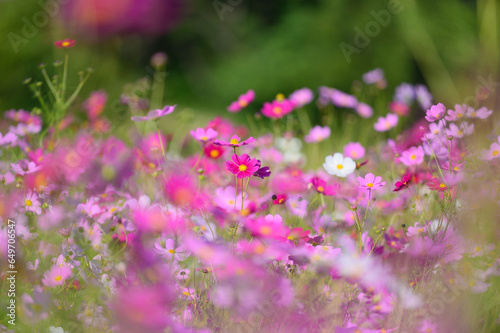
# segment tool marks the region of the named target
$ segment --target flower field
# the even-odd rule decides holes
[[[168,62],[165,53],[155,54],[150,61],[155,75],[144,82],[144,90],[125,89],[118,101],[110,101],[104,89],[82,95],[82,89],[99,67],[74,73],[67,69],[73,52],[79,48],[78,41],[64,39],[54,44],[61,61],[40,65],[40,81],[27,79],[25,83],[40,105],[32,110],[3,110],[0,125],[0,232],[0,332],[179,332],[331,332],[338,333],[399,332],[406,333],[499,332],[500,305],[500,261],[498,247],[500,129],[492,109],[481,105],[474,107],[461,103],[443,105],[424,85],[404,83],[389,91],[383,69],[377,68],[355,79],[349,93],[326,85],[283,92],[277,90],[275,99],[258,104],[259,86],[242,92],[214,118],[193,117],[189,105],[165,105],[164,82]],[[128,110],[119,120],[106,117],[105,111],[117,103]],[[77,86],[66,84],[69,77],[79,77]]]

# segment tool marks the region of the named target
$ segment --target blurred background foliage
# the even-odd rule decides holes
[[[102,89],[108,91],[110,101],[118,99],[126,84],[150,75],[148,69],[150,56],[159,51],[167,52],[169,58],[164,102],[191,108],[197,112],[222,113],[230,102],[249,89],[256,90],[255,112],[266,101],[272,100],[277,93],[288,94],[301,87],[308,87],[316,91],[321,84],[350,92],[353,80],[360,80],[362,74],[376,67],[382,68],[386,73],[389,95],[400,82],[423,83],[428,85],[436,100],[452,105],[462,102],[480,86],[479,76],[498,82],[499,26],[500,4],[495,0],[460,1],[456,0],[391,0],[278,0],[269,2],[242,0],[208,1],[204,0],[168,1],[174,9],[166,8],[163,17],[156,24],[165,32],[152,34],[132,29],[125,32],[106,32],[75,28],[74,20],[62,6],[45,24],[34,27],[37,31],[28,37],[23,32],[27,21],[40,20],[43,9],[51,0],[2,0],[0,4],[1,53],[0,109],[21,108],[30,109],[38,105],[28,88],[21,84],[28,77],[41,80],[38,65],[64,59],[64,51],[53,47],[54,40],[74,37],[78,45],[70,50],[70,68],[73,74],[69,82],[77,85],[78,71],[91,66],[95,71],[82,92],[83,99],[93,90]],[[390,23],[375,36],[348,61],[339,45],[346,43],[355,47],[356,27],[364,31],[369,22],[376,21],[372,13],[387,10],[389,6],[399,6],[401,12],[390,15]],[[99,8],[100,19],[136,1],[146,2],[150,0],[100,0],[109,7]],[[136,14],[133,10],[116,18],[123,25]],[[58,0],[62,3],[74,3],[80,0]],[[489,98],[489,107],[494,107],[494,98]]]

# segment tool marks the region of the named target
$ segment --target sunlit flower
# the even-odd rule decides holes
[[[56,286],[63,285],[66,280],[71,276],[71,270],[72,269],[67,266],[53,265],[50,270],[46,272],[45,273],[42,280],[43,284],[48,287],[52,287]]]
[[[417,165],[421,164],[424,160],[424,158],[425,154],[422,146],[417,146],[419,147],[412,147],[409,149],[402,152],[400,160],[404,165],[409,166]]]
[[[336,153],[332,156],[330,155],[325,158],[325,162],[323,166],[328,173],[340,177],[345,177],[353,172],[356,168],[356,163],[349,157],[345,157],[340,153]]]
[[[492,160],[500,157],[500,144],[496,142],[495,142],[491,144],[489,149],[487,150],[483,150],[482,153],[482,158],[486,160]]]
[[[374,190],[385,185],[387,183],[383,181],[382,182],[382,177],[379,176],[375,177],[373,173],[368,173],[364,178],[362,177],[358,177],[357,180],[358,181],[360,185],[358,186],[362,189],[369,190]]]
[[[222,146],[239,147],[247,145],[256,141],[253,137],[248,138],[247,140],[241,141],[240,137],[236,135],[234,135],[230,140],[229,142],[216,140],[212,143],[215,145]]]
[[[204,143],[214,140],[218,135],[216,131],[211,128],[206,129],[202,128],[198,128],[198,129],[189,131],[191,132],[192,137],[199,141],[199,142]]]
[[[239,157],[237,154],[233,154],[232,161],[227,161],[226,166],[227,170],[234,174],[239,178],[250,177],[257,171],[260,169],[260,164],[256,158],[251,159],[248,154],[243,154]]]

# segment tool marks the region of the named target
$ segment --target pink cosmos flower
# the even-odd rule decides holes
[[[365,178],[361,177],[358,177],[357,180],[360,184],[359,186],[361,189],[370,190],[374,190],[385,185],[387,183],[382,181],[382,177],[379,176],[375,177],[373,173],[370,173],[366,174]]]
[[[97,118],[103,111],[108,97],[105,91],[99,90],[100,91],[95,91],[91,93],[89,98],[83,103],[83,107],[86,111],[88,116],[91,121],[95,121]]]
[[[296,107],[301,107],[305,105],[310,103],[313,99],[314,98],[314,94],[311,89],[307,88],[303,88],[293,92],[289,97],[289,100],[294,103]]]
[[[466,105],[467,104],[461,104],[463,105],[456,104],[455,106],[455,110],[448,110],[448,115],[444,118],[448,121],[456,121],[460,119],[465,116],[466,113],[469,113],[469,111],[473,111],[475,110],[471,107]]]
[[[66,40],[58,41],[54,42],[54,45],[58,48],[69,48],[75,46],[76,42],[75,40],[69,39],[64,39]]]
[[[308,134],[304,137],[304,141],[308,143],[315,143],[320,142],[330,137],[331,131],[329,127],[328,126],[322,127],[318,125],[318,126],[313,127]]]
[[[272,119],[279,119],[292,112],[296,105],[291,101],[286,99],[282,99],[276,100],[270,103],[266,102],[260,112],[265,116]]]
[[[348,108],[354,108],[357,106],[358,102],[357,98],[354,96],[343,92],[336,89],[333,89],[330,97],[333,104],[339,107]]]
[[[431,181],[426,184],[429,188],[431,190],[435,190],[441,192],[442,192],[448,189],[448,186],[438,178],[437,177],[433,177]]]
[[[71,276],[71,270],[72,269],[67,266],[53,265],[50,270],[46,272],[45,273],[42,280],[43,284],[48,287],[52,287],[56,286],[63,285],[66,280]]]
[[[384,75],[384,71],[380,68],[376,68],[376,69],[370,71],[364,74],[363,73],[362,79],[364,83],[369,85],[373,84],[377,84],[377,87],[381,89],[385,88],[385,84],[386,84]]]
[[[199,141],[199,142],[204,143],[208,142],[216,138],[218,134],[219,133],[211,128],[206,129],[206,130],[202,128],[199,128],[194,131],[192,129],[190,132],[193,138],[194,138]]]
[[[398,101],[394,101],[389,104],[389,110],[394,113],[400,116],[406,116],[409,114],[410,110],[409,106],[406,104],[402,102]]]
[[[358,142],[351,142],[344,146],[344,155],[353,159],[362,159],[365,155],[365,148]]]
[[[401,180],[396,182],[395,185],[395,189],[392,191],[399,191],[409,186],[410,183],[412,179],[412,174],[408,172],[406,172],[401,179]]]
[[[34,173],[42,169],[42,166],[37,166],[34,162],[25,160],[22,160],[17,163],[19,164],[11,164],[11,170],[18,175],[23,176],[25,175]]]
[[[166,105],[163,109],[158,109],[149,111],[147,115],[148,116],[137,116],[131,117],[131,120],[137,122],[149,121],[158,119],[173,112],[175,110],[176,106],[177,105],[171,106]]]
[[[227,161],[226,166],[227,170],[234,174],[239,178],[250,177],[257,171],[260,169],[260,164],[256,158],[251,159],[248,154],[243,154],[239,157],[237,154],[233,154],[232,161]]]
[[[231,112],[235,113],[240,111],[247,106],[254,100],[255,96],[255,92],[253,90],[249,90],[244,94],[240,95],[237,101],[231,103],[229,107],[226,109],[230,112]]]
[[[474,124],[469,124],[465,122],[463,122],[458,126],[454,123],[450,123],[449,129],[447,130],[447,134],[456,138],[461,138],[465,136],[463,135],[469,135],[473,133],[474,131]]]
[[[7,145],[11,145],[17,141],[18,137],[12,132],[8,132],[4,135],[3,136],[1,132],[0,135],[0,146]]]
[[[500,157],[500,144],[496,142],[495,142],[491,144],[489,149],[487,150],[483,150],[482,153],[482,158],[489,161]]]
[[[220,146],[218,146],[213,143],[209,143],[209,144],[205,146],[204,151],[205,156],[206,156],[212,159],[219,159],[224,154],[225,150]]]
[[[385,116],[387,117],[379,117],[377,121],[374,125],[375,130],[381,132],[383,132],[388,131],[396,126],[398,122],[398,116],[395,114],[390,113]]]
[[[332,185],[327,185],[326,181],[318,177],[315,177],[310,180],[310,182],[318,193],[328,196],[331,196],[336,194],[336,188]]]
[[[273,204],[285,204],[288,198],[289,197],[285,194],[276,194],[278,195],[274,195],[272,199],[273,199]]]
[[[444,116],[446,112],[446,107],[441,103],[439,103],[436,105],[431,106],[431,108],[427,110],[425,119],[430,122],[433,122],[440,119]]]
[[[214,141],[214,145],[223,146],[238,147],[247,145],[256,141],[253,137],[248,138],[247,140],[241,141],[240,137],[236,135],[234,135],[230,140],[229,142],[216,140]]]
[[[475,118],[484,119],[488,118],[493,112],[494,111],[490,110],[483,106],[477,110],[475,110],[472,108],[468,109],[467,113],[467,117],[471,118]]]
[[[38,215],[42,213],[41,207],[41,203],[39,202],[37,194],[33,192],[31,192],[26,195],[24,202],[25,204],[25,208],[27,212],[32,212]]]
[[[177,261],[184,261],[189,256],[189,252],[187,252],[186,247],[182,245],[175,246],[175,241],[169,238],[167,239],[161,239],[156,241],[155,244],[154,249],[158,254],[171,260],[175,259]]]
[[[424,158],[425,154],[422,146],[417,146],[419,147],[411,147],[410,149],[403,151],[400,160],[403,164],[407,166],[411,166],[421,164],[424,160]]]
[[[365,103],[360,103],[356,105],[355,110],[357,114],[364,118],[369,118],[373,116],[373,111],[372,107]]]

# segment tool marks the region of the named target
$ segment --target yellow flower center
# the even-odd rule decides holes
[[[29,206],[27,207],[32,206],[32,201],[28,199],[28,200],[25,201],[26,206]]]
[[[239,168],[240,171],[246,171],[247,170],[247,166],[245,165],[240,165]]]
[[[442,183],[438,186],[440,186],[440,188],[446,188],[446,185]]]
[[[475,250],[477,251],[475,252],[479,252],[483,249],[479,246],[477,246]]]
[[[238,103],[241,107],[246,107],[248,104],[249,103],[245,100],[239,100]]]
[[[474,113],[473,111],[470,115],[471,117],[475,117],[476,115],[475,111]]]
[[[342,164],[339,164],[337,165],[337,169],[340,169],[338,170],[343,169],[343,165]]]
[[[213,158],[215,158],[219,156],[219,151],[217,150],[211,150],[210,152],[210,156]]]
[[[204,141],[207,141],[208,139],[208,137],[207,136],[203,136],[200,138]]]
[[[282,101],[286,98],[285,97],[282,93],[278,94],[277,93],[276,100],[281,101]]]
[[[366,186],[371,188],[375,185],[373,183],[367,183]]]
[[[60,281],[62,278],[62,276],[58,275],[53,279],[56,281]]]
[[[458,119],[459,118],[460,118],[464,115],[461,113],[459,113],[456,115]]]
[[[259,230],[262,235],[270,235],[272,233],[272,229],[268,226],[262,226]]]
[[[273,109],[273,113],[279,115],[282,113],[282,108],[280,107],[274,107]]]
[[[65,40],[62,44],[62,46],[66,47],[70,45],[70,43],[66,41]]]
[[[427,327],[426,332],[431,332],[434,330],[432,328],[428,328]]]
[[[411,155],[410,159],[413,160],[417,159],[416,158],[416,155]]]
[[[496,150],[492,152],[492,156],[498,156],[500,152],[497,150]]]
[[[171,249],[167,251],[171,254],[174,254],[175,252],[175,250],[173,249]]]
[[[239,140],[235,138],[233,138],[232,140],[231,138],[230,144],[239,144]]]
[[[460,130],[456,133],[461,136],[462,134],[463,136],[463,131]]]
[[[318,186],[317,189],[318,192],[323,192],[324,190],[325,189],[321,186]]]

